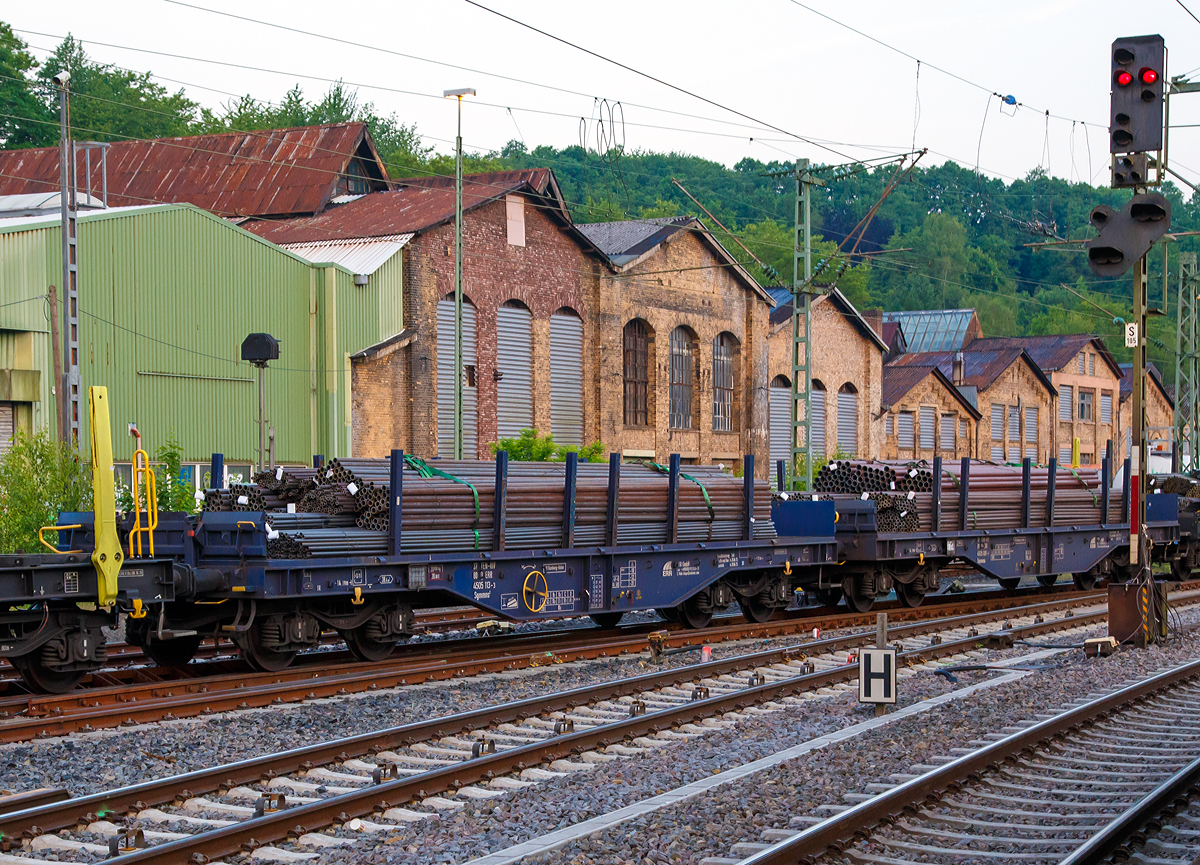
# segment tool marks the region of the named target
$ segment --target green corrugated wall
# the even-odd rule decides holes
[[[126,424],[136,421],[151,452],[173,431],[182,444],[186,460],[204,460],[218,450],[231,462],[249,462],[257,458],[257,369],[239,360],[241,342],[248,333],[266,331],[280,340],[281,356],[267,371],[266,415],[276,434],[276,458],[283,462],[308,462],[314,452],[332,456],[349,454],[346,357],[399,331],[399,273],[358,286],[343,267],[313,265],[222,220],[188,205],[165,205],[90,216],[79,221],[81,373],[83,384],[109,387],[115,451],[124,460],[132,450]],[[0,329],[36,331],[35,350],[43,377],[43,403],[35,408],[35,425],[53,427],[52,362],[44,301],[3,305],[41,294],[62,279],[58,224],[4,226],[0,221]],[[397,273],[401,255],[393,257]]]

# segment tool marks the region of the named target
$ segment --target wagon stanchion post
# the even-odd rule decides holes
[[[505,449],[496,453],[493,528],[493,551],[503,552],[505,548],[506,514],[506,504],[509,454]]]
[[[1054,524],[1055,497],[1056,489],[1057,467],[1057,458],[1051,457],[1049,461],[1049,467],[1047,479],[1046,508],[1046,526],[1051,528]]]
[[[677,543],[678,531],[678,500],[679,478],[681,460],[679,454],[671,454],[669,458],[669,465],[667,499],[668,543],[673,544]]]
[[[970,467],[970,457],[964,457],[961,461],[959,484],[960,482],[959,501],[959,518],[958,522],[960,531],[967,531],[968,527],[968,508],[969,498],[968,494]]]
[[[563,514],[562,545],[567,549],[574,549],[575,515],[577,478],[578,466],[578,453],[569,451],[566,455],[564,479]]]
[[[1031,458],[1025,457],[1022,462],[1022,486],[1021,509],[1021,528],[1030,528],[1031,481],[1032,463]]]
[[[315,469],[319,469],[323,467],[325,462],[324,455],[320,454],[314,454],[312,458],[312,467]]]
[[[1101,515],[1100,519],[1101,525],[1106,525],[1109,521],[1110,495],[1111,478],[1110,475],[1110,457],[1107,453],[1102,459],[1101,468]]]
[[[933,469],[934,481],[932,487],[932,504],[931,508],[932,514],[932,530],[936,532],[940,531],[940,527],[942,508],[941,492],[942,456],[935,456],[933,460]]]
[[[776,463],[777,485],[777,490],[783,493],[786,489],[786,464],[784,460],[777,460]]]
[[[1130,496],[1131,488],[1130,484],[1131,460],[1126,458],[1123,465],[1122,517],[1120,522],[1125,523],[1129,523],[1130,505]]]
[[[743,479],[745,503],[745,509],[743,523],[743,539],[747,541],[753,540],[754,521],[753,517],[754,505],[754,454],[745,454],[743,468]]]
[[[391,449],[389,469],[390,469],[389,486],[390,494],[388,506],[388,547],[390,556],[397,557],[401,555],[401,540],[402,492],[404,457],[404,451],[400,449]]]
[[[618,530],[619,490],[621,467],[621,453],[610,453],[609,462],[606,520],[606,542],[609,547],[617,546]]]
[[[214,489],[223,489],[225,484],[224,479],[224,458],[222,453],[213,453],[211,458],[210,471],[210,487]]]

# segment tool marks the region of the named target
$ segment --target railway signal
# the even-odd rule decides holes
[[[1111,60],[1112,71],[1110,113],[1110,152],[1114,154],[1131,153],[1142,153],[1161,150],[1163,139],[1163,76],[1165,65],[1165,43],[1160,35],[1119,38],[1112,43]]]
[[[1099,233],[1086,243],[1089,268],[1100,277],[1115,277],[1128,272],[1169,229],[1171,210],[1170,201],[1159,193],[1140,193],[1133,196],[1119,212],[1106,204],[1093,208],[1090,220]]]

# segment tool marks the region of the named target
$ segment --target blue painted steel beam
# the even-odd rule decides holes
[[[562,545],[566,549],[573,549],[575,545],[574,540],[578,455],[575,451],[566,453],[564,485]]]
[[[390,456],[390,489],[388,539],[389,555],[396,556],[401,556],[402,528],[401,524],[402,512],[402,497],[404,454],[402,449],[392,449]]]
[[[668,543],[673,544],[677,543],[678,525],[678,489],[681,458],[679,454],[671,454],[669,458],[668,489],[667,515],[668,525]]]
[[[1057,463],[1057,458],[1051,457],[1049,461],[1049,470],[1046,505],[1047,509],[1046,522],[1046,526],[1053,526],[1054,522],[1054,514],[1056,487]]]
[[[610,453],[609,462],[608,489],[606,519],[606,538],[608,546],[613,547],[617,546],[619,515],[619,491],[621,467],[621,453]]]
[[[224,461],[223,454],[219,453],[213,453],[211,458],[210,473],[210,484],[213,489],[224,489]]]
[[[743,540],[749,541],[753,540],[754,521],[753,517],[754,507],[754,454],[748,454],[744,456],[743,475],[745,506]]]
[[[505,551],[506,513],[506,505],[508,470],[509,454],[505,449],[497,453],[496,457],[493,532],[493,550],[500,552]]]

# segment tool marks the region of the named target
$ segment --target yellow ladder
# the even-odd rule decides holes
[[[149,556],[153,559],[155,552],[153,531],[157,526],[157,498],[155,474],[149,463],[148,454],[139,446],[133,455],[132,474],[132,490],[134,506],[134,522],[129,537],[129,557],[143,556],[142,534],[147,535]],[[144,486],[146,511],[144,525],[141,501]],[[131,428],[140,445],[141,435]]]

